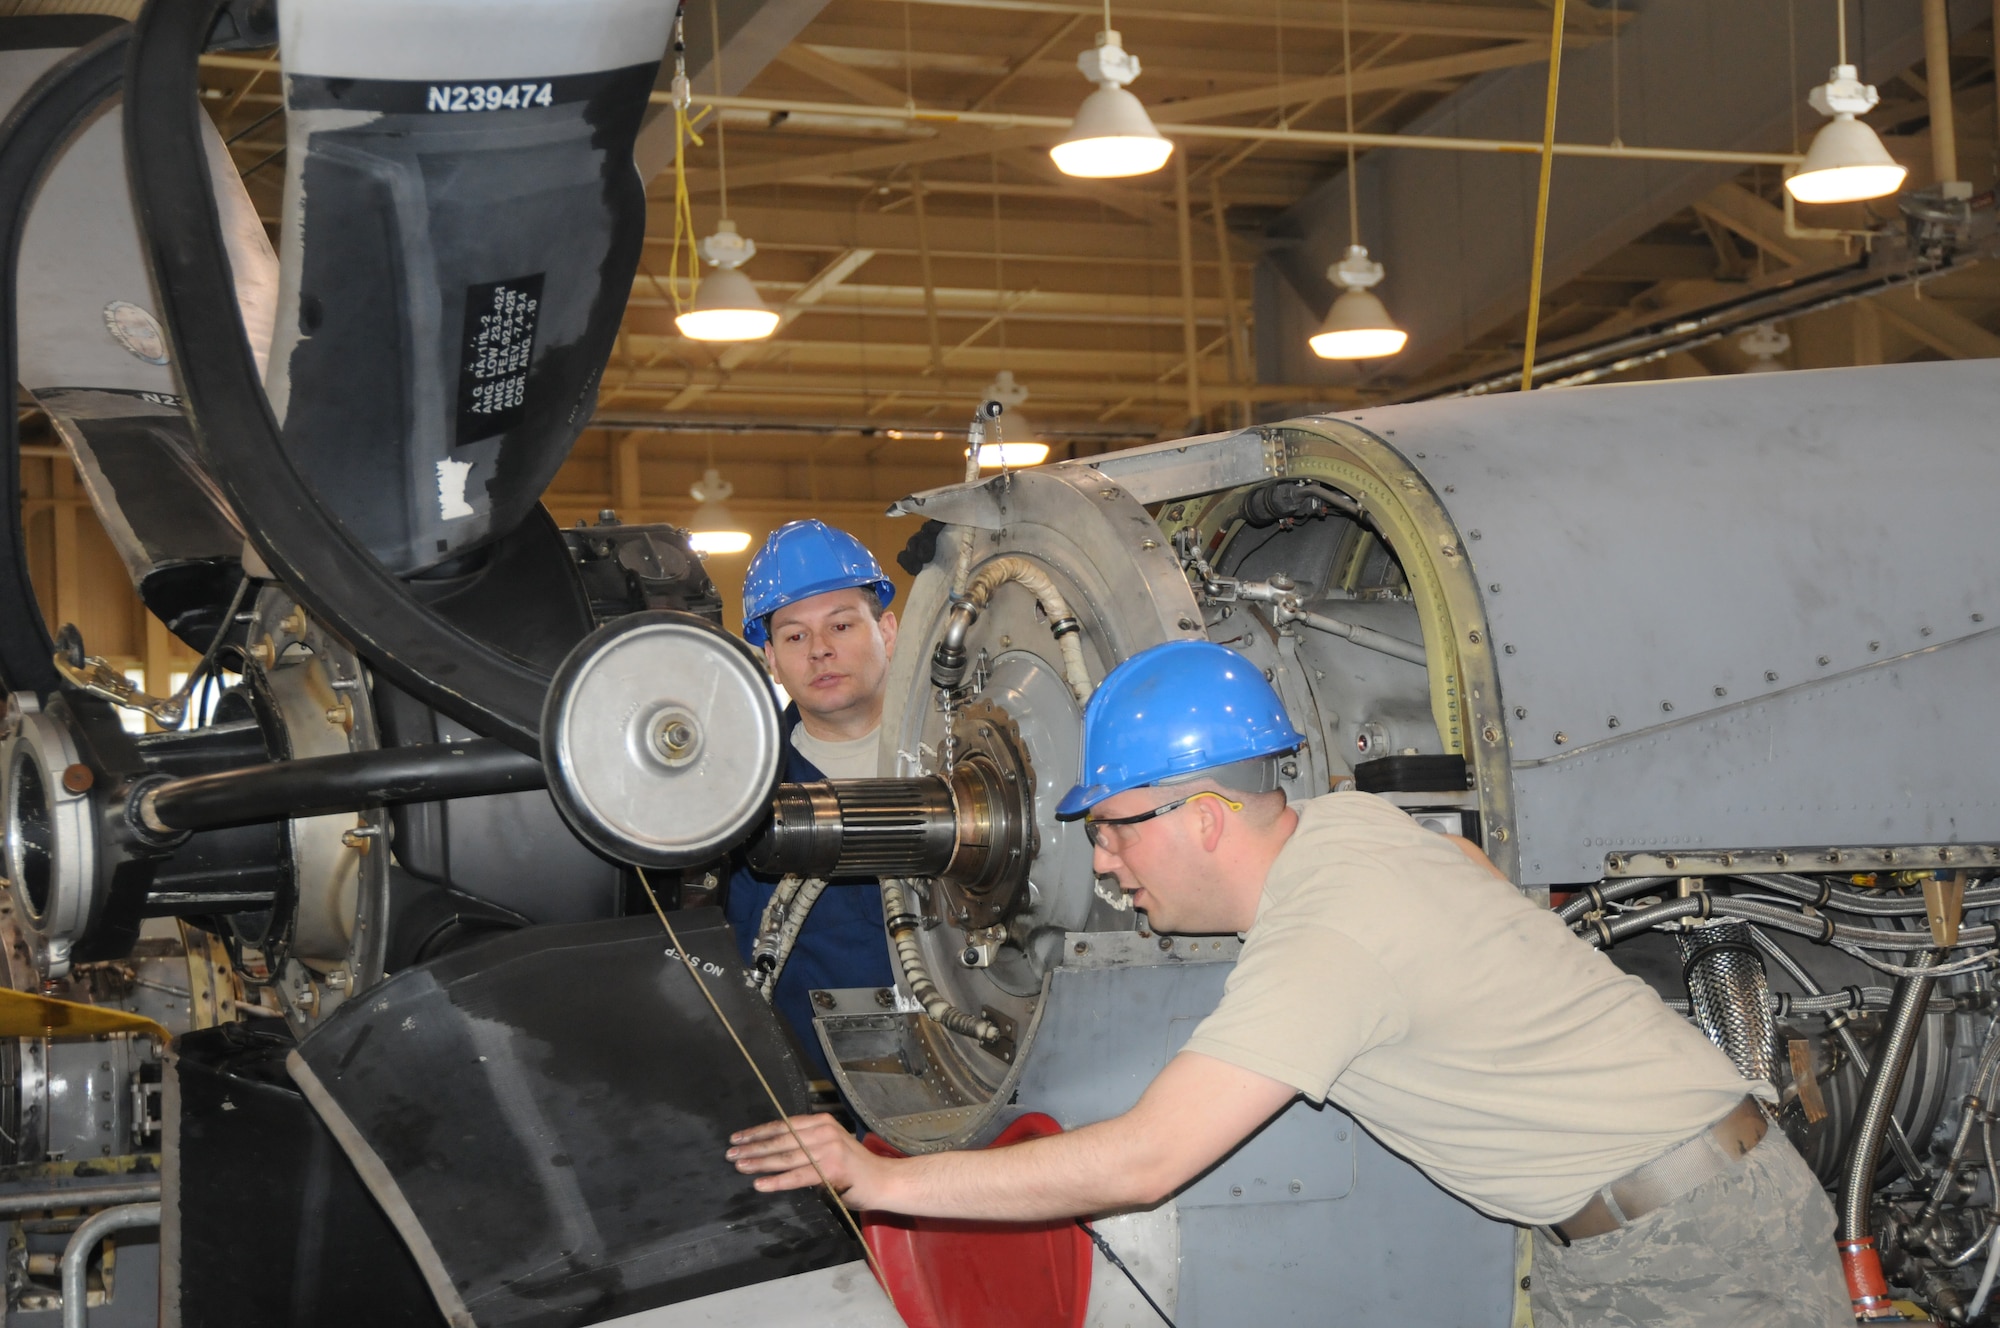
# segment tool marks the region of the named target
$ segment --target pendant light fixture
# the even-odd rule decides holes
[[[1080,53],[1076,62],[1084,76],[1099,86],[1084,101],[1067,134],[1049,151],[1053,161],[1067,175],[1085,178],[1117,178],[1148,174],[1164,167],[1175,146],[1159,132],[1137,97],[1125,89],[1142,72],[1139,59],[1123,50],[1121,34],[1112,27],[1110,4],[1105,0],[1104,29],[1097,34],[1095,48]]]
[[[741,342],[768,338],[776,329],[780,316],[763,302],[749,276],[740,269],[757,252],[754,242],[739,233],[729,215],[727,188],[726,129],[720,113],[715,120],[720,214],[715,233],[703,238],[697,247],[700,257],[715,270],[696,285],[691,306],[676,316],[675,325],[684,337],[705,342]],[[723,91],[717,7],[711,0],[712,65],[716,73],[716,95]]]
[[[685,337],[712,342],[736,342],[762,339],[774,333],[780,316],[763,302],[750,278],[740,268],[756,253],[755,243],[737,232],[734,222],[725,218],[717,222],[717,232],[702,239],[697,250],[713,270],[699,285],[691,308],[676,317],[676,326]]]
[[[726,499],[733,494],[733,485],[722,479],[718,470],[711,465],[689,493],[700,503],[689,524],[690,545],[700,554],[737,554],[746,550],[752,537],[726,505]]]
[[[1860,201],[1890,195],[1900,189],[1908,170],[1892,158],[1873,129],[1855,117],[1878,105],[1878,90],[1859,81],[1857,68],[1847,63],[1845,0],[1837,0],[1838,63],[1830,72],[1828,82],[1813,89],[1807,100],[1817,112],[1832,119],[1817,132],[1799,169],[1784,181],[1785,187],[1796,202],[1822,204]]]
[[[1787,367],[1779,359],[1793,344],[1788,334],[1771,324],[1763,324],[1751,329],[1738,339],[1738,348],[1752,360],[1745,372],[1752,373],[1783,372]]]
[[[1398,353],[1407,342],[1407,333],[1397,326],[1372,288],[1384,278],[1383,265],[1371,259],[1360,239],[1357,169],[1353,140],[1354,126],[1352,76],[1346,78],[1347,176],[1351,242],[1343,259],[1328,268],[1327,277],[1341,290],[1317,333],[1308,340],[1311,350],[1321,358],[1339,360],[1380,358]],[[1351,76],[1352,63],[1347,0],[1342,1],[1343,74]]]
[[[1006,409],[995,422],[1000,441],[981,443],[978,454],[978,466],[983,469],[1016,469],[1040,464],[1046,459],[1050,449],[1046,442],[1038,440],[1036,427],[1018,407],[1029,397],[1028,389],[1018,383],[1011,371],[1002,370],[986,388],[985,399],[998,402]]]

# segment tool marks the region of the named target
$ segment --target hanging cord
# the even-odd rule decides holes
[[[1539,319],[1544,273],[1544,260],[1561,60],[1566,8],[1566,0],[1554,0],[1544,133],[1542,146],[1521,384],[1521,392],[1531,391],[1539,325]]]
[[[729,216],[726,155],[726,128],[722,112],[718,108],[714,122],[718,153],[718,187],[720,214],[724,219]],[[720,49],[720,24],[717,0],[710,0],[711,18],[712,61],[714,71],[715,94],[719,97],[724,95],[722,60]]]
[[[1356,152],[1353,138],[1355,123],[1353,103],[1351,37],[1348,0],[1341,0],[1342,72],[1346,128],[1347,189],[1350,217],[1349,245],[1361,245],[1358,205],[1358,182],[1356,176]]]
[[[674,74],[670,91],[675,123],[674,182],[674,235],[670,259],[669,292],[677,317],[693,306],[700,280],[700,263],[686,173],[686,144],[704,145],[689,117],[691,86],[685,70],[684,1],[676,7],[673,31]],[[686,295],[681,292],[685,280]]]
[[[1173,1320],[1118,1255],[1103,1236],[1082,1218],[1076,1218],[1076,1225],[1084,1231],[1098,1250],[1131,1284],[1146,1302],[1169,1328],[1177,1328]]]
[[[791,1124],[791,1119],[767,1078],[702,978],[693,958],[682,944],[643,867],[637,867],[637,872],[652,907],[662,924],[676,953],[692,980],[749,1067],[796,1146],[805,1155],[826,1193],[862,1247],[864,1258],[894,1308],[894,1297],[885,1274],[852,1212],[830,1182]]]

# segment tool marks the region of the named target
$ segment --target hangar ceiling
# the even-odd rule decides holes
[[[1360,374],[1333,372],[1294,348],[1328,295],[1316,272],[1345,237],[1344,148],[1312,136],[1345,123],[1340,0],[1156,0],[1113,5],[1111,19],[1145,67],[1133,89],[1160,123],[1225,127],[1234,137],[1182,137],[1169,169],[1136,180],[1091,182],[1061,176],[1045,153],[1055,130],[954,121],[967,113],[1069,117],[1089,88],[1074,64],[1105,20],[1102,4],[1051,0],[690,0],[688,66],[697,89],[739,99],[703,116],[686,164],[697,233],[710,232],[721,214],[725,140],[729,215],[759,249],[747,270],[785,322],[769,342],[718,348],[673,331],[671,116],[655,119],[640,144],[653,202],[646,252],[592,428],[548,496],[559,514],[685,519],[689,487],[711,463],[736,487],[733,502],[757,529],[808,511],[864,524],[892,497],[957,477],[964,420],[995,374],[1008,370],[1031,392],[1025,408],[1063,456],[1328,405],[1399,399],[1519,358],[1528,264],[1520,158],[1376,148],[1361,153],[1365,236],[1391,267],[1380,293],[1417,334],[1405,354]],[[1557,351],[1855,262],[1864,245],[1829,232],[1893,222],[1892,207],[1819,209],[1786,222],[1776,166],[1563,163],[1556,174],[1543,340]],[[1563,141],[1783,152],[1818,123],[1802,97],[1829,59],[1832,7],[1820,0],[1756,6],[1571,2],[1565,38]],[[1550,10],[1532,0],[1350,0],[1354,117],[1360,131],[1533,139],[1540,117],[1523,110],[1546,79]],[[1766,368],[1999,354],[2000,276],[1975,265],[1934,281],[1780,323],[1792,342]],[[1858,58],[1884,98],[1870,119],[1921,186],[1930,182],[1931,87],[1913,6],[1874,6],[1857,28]],[[204,96],[268,221],[278,213],[284,143],[274,56],[248,53],[208,56]],[[1961,173],[1983,192],[1994,180],[1996,106],[1990,16],[1956,5],[1950,79]],[[1632,368],[1626,378],[1738,372],[1754,363],[1733,336]],[[1612,79],[1622,79],[1622,125],[1609,117]],[[724,36],[716,70],[711,14]]]

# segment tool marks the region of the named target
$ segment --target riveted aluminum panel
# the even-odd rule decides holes
[[[1509,1322],[1514,1292],[1515,1229],[1452,1199],[1414,1168],[1377,1144],[1343,1112],[1296,1102],[1176,1197],[1180,1255],[1176,1285],[1149,1288],[1172,1299],[1174,1321],[1183,1328],[1325,1324],[1332,1305],[1343,1323],[1449,1324],[1501,1328]],[[1208,938],[1169,938],[1174,949],[1146,956],[1128,944],[1105,965],[1060,966],[1051,976],[1049,1001],[1016,1099],[1021,1110],[1043,1110],[1071,1129],[1127,1110],[1220,999],[1232,963],[1233,943],[1211,952]],[[1092,935],[1086,961],[1106,938]]]
[[[1993,699],[1991,649],[1937,650],[2000,625],[2000,562],[1991,551],[2000,456],[1993,432],[2000,364],[1962,361],[1572,389],[1366,410],[1342,417],[1374,432],[1418,468],[1450,514],[1477,575],[1494,643],[1516,780],[1525,883],[1597,879],[1612,848],[1974,842],[2000,835],[2000,801],[1990,795],[2000,760],[2000,704]]]

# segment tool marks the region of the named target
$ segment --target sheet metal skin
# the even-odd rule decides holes
[[[2000,365],[1962,361],[1600,387],[1384,408],[1346,416],[1409,459],[1443,503],[1477,578],[1503,693],[1524,884],[1597,880],[1615,851],[1988,842],[2000,835],[2000,712],[1990,683],[2000,662],[2000,560],[1992,556],[1992,497],[2000,491],[2000,452],[1991,439]]]
[[[1327,1323],[1333,1305],[1340,1323],[1505,1325],[1514,1301],[1515,1228],[1485,1217],[1441,1191],[1411,1165],[1380,1147],[1343,1112],[1298,1101],[1178,1195],[1179,1285],[1148,1289],[1167,1298],[1180,1328]],[[1017,1099],[1020,1109],[1047,1112],[1070,1129],[1127,1111],[1219,1001],[1237,949],[1234,939],[1178,938],[1170,955],[1128,932],[1077,938],[1089,948],[1083,966],[1057,968]]]
[[[1992,843],[1999,839],[2000,713],[1987,682],[2000,662],[2000,561],[1990,554],[1990,495],[2000,491],[2000,452],[1989,440],[2000,365],[1967,361],[1584,388],[1386,407],[1114,453],[1054,468],[1096,470],[1152,504],[1169,534],[1230,500],[1199,486],[1221,477],[1246,485],[1262,475],[1325,479],[1405,527],[1387,532],[1406,568],[1422,564],[1434,591],[1419,590],[1427,646],[1461,712],[1441,719],[1448,750],[1460,744],[1475,768],[1489,855],[1527,887],[1598,880],[1636,852],[1763,850]]]
[[[653,917],[528,929],[403,972],[343,1009],[299,1046],[309,1075],[292,1072],[313,1099],[313,1079],[338,1108],[329,1125],[393,1221],[421,1228],[412,1248],[450,1323],[566,1328],[851,1261],[858,1249],[816,1191],[761,1195],[722,1160],[729,1131],[771,1116],[771,1106]],[[805,1081],[771,1011],[746,989],[719,909],[679,914],[676,930],[791,1114],[806,1109]]]

